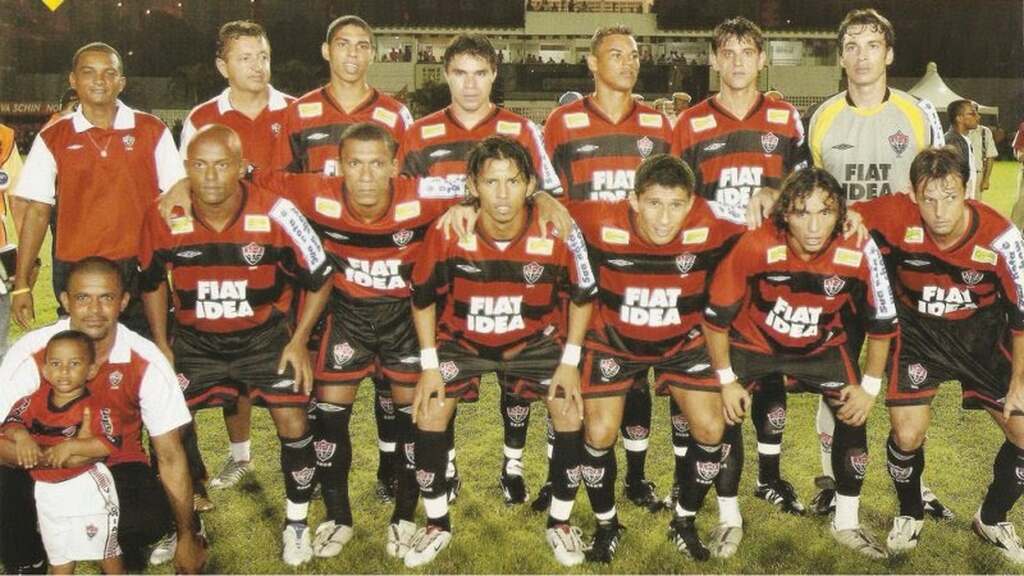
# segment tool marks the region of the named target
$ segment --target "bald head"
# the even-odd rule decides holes
[[[237,156],[240,161],[242,157],[242,147],[240,138],[236,132],[226,125],[213,123],[204,126],[197,130],[190,141],[186,151],[186,156],[190,159],[193,157],[195,149],[204,143],[209,142],[215,143],[227,149],[232,156]]]
[[[188,144],[185,165],[191,188],[195,209],[201,212],[221,208],[230,209],[241,200],[239,180],[245,175],[245,163],[242,156],[242,148],[239,136],[229,127],[218,124],[210,124],[198,130]]]

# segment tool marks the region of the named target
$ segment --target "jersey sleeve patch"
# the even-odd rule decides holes
[[[573,257],[576,268],[577,276],[577,286],[580,292],[587,292],[596,289],[596,278],[593,272],[586,247],[586,242],[582,233],[578,226],[573,225],[567,241],[567,245]]]
[[[291,239],[306,262],[309,270],[313,271],[318,269],[326,262],[326,256],[321,243],[315,232],[301,213],[289,200],[279,199],[270,211],[270,215]]]
[[[191,217],[184,216],[184,217],[171,218],[170,223],[171,235],[177,235],[192,233],[194,229],[194,223]]]
[[[942,125],[937,111],[934,105],[929,101],[925,99],[921,99],[916,103],[922,111],[930,128],[931,136],[931,146],[937,148],[945,146],[944,133],[942,129]]]
[[[984,264],[996,265],[998,262],[998,255],[997,253],[983,247],[975,245],[972,252],[971,257],[972,261]],[[1004,235],[999,238],[1003,238],[1005,234]]]

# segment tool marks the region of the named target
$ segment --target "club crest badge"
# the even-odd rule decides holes
[[[653,151],[654,147],[654,143],[647,135],[637,140],[637,148],[643,158],[647,158]]]
[[[241,248],[241,253],[245,262],[251,266],[254,266],[258,264],[264,255],[265,251],[263,246],[254,242],[251,242]]]
[[[908,136],[898,129],[896,132],[888,137],[888,141],[892,149],[896,154],[897,156],[901,156],[903,152],[905,152],[908,147],[910,140],[909,136]]]
[[[412,240],[414,235],[413,231],[407,229],[403,229],[393,234],[392,238],[396,246],[400,247],[404,247]]]
[[[770,131],[761,135],[761,144],[765,154],[770,154],[776,150],[779,142],[779,137]]]
[[[354,355],[354,350],[348,342],[344,342],[339,344],[334,345],[332,349],[332,356],[336,367],[340,367],[350,361]]]
[[[606,381],[616,376],[620,370],[620,366],[614,358],[602,358],[599,363],[600,370],[603,377]]]
[[[984,276],[983,273],[976,270],[966,270],[961,273],[963,281],[969,286],[974,286],[981,282]]]
[[[916,387],[922,384],[926,380],[928,373],[926,368],[921,363],[916,363],[908,366],[907,371],[912,384]]]
[[[833,275],[832,277],[823,280],[823,290],[828,297],[835,297],[842,290],[845,285],[845,281],[837,275]]]
[[[544,267],[536,262],[531,262],[523,266],[523,273],[525,281],[530,285],[533,285],[539,281],[544,271]]]
[[[696,255],[689,253],[679,255],[675,257],[675,265],[681,274],[688,274],[692,268],[696,261]]]

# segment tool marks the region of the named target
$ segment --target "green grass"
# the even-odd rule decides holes
[[[628,528],[614,564],[565,570],[552,560],[543,538],[544,515],[531,513],[526,506],[505,508],[496,482],[501,464],[502,428],[498,412],[496,387],[492,378],[483,385],[481,402],[460,407],[457,428],[458,461],[465,486],[452,511],[454,542],[425,572],[434,573],[920,573],[1020,573],[970,532],[970,521],[991,478],[991,461],[1002,437],[986,415],[959,409],[959,387],[945,384],[935,402],[933,423],[928,440],[925,481],[958,516],[950,523],[927,521],[919,549],[906,558],[880,562],[864,560],[837,546],[829,535],[825,518],[785,516],[751,495],[756,472],[756,445],[748,426],[746,437],[746,470],[740,490],[746,537],[734,559],[697,564],[680,556],[665,539],[669,513],[649,514],[620,499],[620,518]],[[253,440],[257,472],[238,489],[212,493],[217,508],[204,516],[212,541],[209,570],[224,573],[277,573],[290,571],[279,560],[279,541],[283,515],[283,491],[278,462],[278,445],[272,423],[264,410],[254,413]],[[364,382],[351,426],[356,447],[350,481],[356,536],[338,558],[314,561],[301,571],[323,573],[392,573],[406,570],[384,554],[384,542],[390,507],[378,504],[373,497],[377,453],[372,411],[372,386]],[[811,479],[820,471],[815,426],[816,396],[792,395],[781,470],[794,483],[805,502],[814,494]],[[871,461],[862,497],[861,522],[878,538],[883,540],[897,506],[884,463],[884,440],[888,430],[887,416],[879,401],[869,422]],[[672,458],[666,400],[657,399],[647,473],[663,493],[671,484]],[[215,474],[226,454],[227,442],[219,411],[205,411],[198,416],[202,448],[209,468]],[[526,458],[526,478],[533,493],[540,486],[546,471],[543,408],[538,405],[532,418]],[[998,163],[986,200],[1007,214],[1016,197],[1016,163]],[[588,534],[595,525],[582,489],[574,517]],[[712,494],[699,521],[706,535],[717,518]],[[54,302],[40,295],[40,321],[53,318]],[[324,516],[321,503],[312,505],[313,526]],[[1018,505],[1010,517],[1019,524],[1024,517]],[[48,286],[48,266],[41,282]]]

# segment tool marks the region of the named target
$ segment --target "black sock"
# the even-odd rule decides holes
[[[530,402],[523,400],[518,397],[508,394],[503,387],[500,397],[501,411],[504,433],[504,464],[501,472],[506,475],[509,471],[509,459],[519,460],[517,468],[521,476],[522,451],[526,444],[531,408]],[[518,457],[510,458],[509,451],[514,452]]]
[[[579,487],[581,473],[582,431],[577,430],[570,432],[555,432],[553,455],[549,464],[550,468],[549,475],[552,480],[552,509],[558,505],[555,500],[566,502],[573,502]],[[551,527],[557,524],[567,522],[569,518],[555,518],[549,508],[549,513],[547,525]]]
[[[918,520],[924,520],[924,506],[921,494],[921,479],[925,463],[924,445],[913,451],[904,451],[898,447],[890,435],[887,443],[887,467],[889,474],[892,479],[899,502],[901,516],[910,516]]]
[[[670,412],[672,425],[671,436],[674,458],[674,474],[673,472],[674,483],[678,486],[678,478],[681,478],[685,468],[685,455],[688,450],[690,443],[690,432],[689,423],[686,417],[673,398],[669,397]]]
[[[181,427],[181,439],[187,460],[190,478],[193,486],[193,492],[199,495],[206,496],[207,492],[205,482],[208,478],[208,474],[198,444],[197,432],[194,420]],[[155,450],[153,454],[155,458]]]
[[[644,382],[645,386],[632,388],[626,396],[621,429],[626,456],[626,484],[637,485],[645,479],[645,467],[652,415],[652,402],[649,386]]]
[[[868,451],[866,426],[850,427],[836,417],[831,459],[836,478],[836,489],[838,494],[845,496],[859,496],[868,464]]]
[[[340,405],[318,400],[315,404],[316,416],[314,428],[314,449],[317,460],[317,469],[326,511],[326,518],[340,524],[351,526],[353,521],[348,490],[348,478],[352,462],[352,448],[349,430],[352,408],[352,404]]]
[[[416,479],[425,505],[427,516],[427,523],[451,531],[447,505],[448,479],[444,476],[447,465],[448,438],[445,432],[434,432],[417,430],[415,440]]]
[[[692,442],[684,459],[682,471],[676,473],[676,481],[680,487],[680,498],[679,505],[687,511],[696,512],[701,509],[706,495],[721,470],[722,452],[722,445],[708,446]]]
[[[302,504],[309,502],[317,469],[317,458],[314,449],[312,432],[308,431],[305,435],[294,439],[278,437],[281,444],[280,455],[280,463],[284,481],[286,498],[293,503]]]
[[[617,463],[613,446],[603,449],[595,448],[585,443],[581,463],[581,473],[592,508],[599,521],[608,522],[614,519],[614,515],[608,516],[614,511],[615,499],[614,490],[617,473]]]
[[[396,477],[395,506],[390,523],[396,523],[400,520],[413,521],[418,500],[419,492],[416,480],[415,447],[415,429],[411,420],[411,405],[395,405],[395,429],[397,441],[396,462]]]
[[[552,421],[549,414],[546,417],[546,439],[547,445],[546,447],[548,459],[548,471],[545,483],[549,485],[552,484],[552,477],[553,468],[550,461],[552,457],[555,440],[555,433]]]
[[[395,419],[395,411],[390,391],[381,389],[378,382],[374,379],[375,391],[374,413],[377,430],[379,461],[377,473],[377,479],[387,485],[394,480],[396,442]]]
[[[781,478],[779,466],[782,440],[786,421],[787,402],[782,376],[772,376],[759,383],[759,388],[753,396],[751,410],[752,421],[757,435],[758,449],[758,483],[763,484],[773,483]]]
[[[734,497],[738,496],[740,478],[742,473],[744,452],[743,448],[742,423],[726,427],[721,444],[721,467],[714,481],[718,497]],[[692,445],[689,451],[693,451]]]
[[[1014,505],[1024,489],[1024,450],[1006,440],[996,455],[993,465],[993,480],[989,487],[981,508],[981,519],[985,524],[992,525],[1006,521],[1007,514]]]

